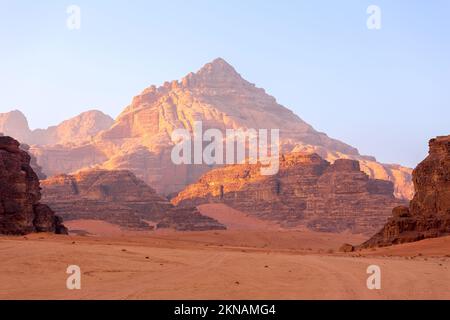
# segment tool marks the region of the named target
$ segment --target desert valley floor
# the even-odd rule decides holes
[[[45,234],[36,234],[20,237],[0,237],[0,299],[450,299],[450,237],[446,237],[385,248],[381,248],[341,254],[337,249],[344,243],[359,244],[367,238],[358,235],[318,233],[305,230],[282,230],[277,227],[243,218],[236,212],[231,216],[216,206],[212,212],[229,226],[228,231],[188,232],[161,231],[142,233],[125,232],[105,222],[95,221],[73,221],[66,224],[73,230],[86,230],[90,235],[61,236]],[[66,285],[66,270],[69,265],[78,265],[81,269],[82,290],[67,290]],[[379,265],[382,273],[382,290],[369,290],[365,284],[369,275],[365,272],[370,265]]]

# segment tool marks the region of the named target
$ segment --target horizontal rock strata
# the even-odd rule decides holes
[[[391,209],[406,202],[393,197],[393,182],[371,179],[361,170],[358,161],[342,159],[331,164],[316,154],[293,153],[281,156],[279,174],[272,176],[261,176],[260,165],[235,165],[213,170],[202,176],[198,182],[187,187],[172,200],[174,204],[184,206],[194,206],[207,203],[224,203],[234,208],[251,214],[259,218],[274,221],[285,227],[292,227],[304,225],[315,231],[338,232],[349,230],[354,233],[372,234],[382,226],[390,215]]]
[[[178,230],[204,230],[225,229],[222,225],[213,219],[203,216],[194,208],[176,208],[165,198],[159,195],[151,188],[129,171],[121,170],[112,171],[95,169],[82,171],[72,175],[60,175],[52,177],[42,182],[44,200],[59,214],[67,221],[83,219],[94,220],[102,220],[119,225],[125,229],[138,230],[149,230],[155,226],[159,228],[170,228]]]

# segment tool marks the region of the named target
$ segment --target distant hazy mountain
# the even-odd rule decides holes
[[[56,126],[52,126],[46,129],[42,129],[30,130],[27,119],[23,113],[17,110],[6,113],[0,113],[0,132],[6,135],[12,136],[24,143],[30,144],[49,145],[73,143],[81,143],[89,140],[101,131],[110,128],[114,121],[111,117],[99,111],[95,110],[84,112],[77,116],[63,122]]]

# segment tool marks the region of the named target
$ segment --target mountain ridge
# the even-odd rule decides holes
[[[6,135],[12,135],[23,143],[47,145],[73,143],[81,143],[95,135],[99,132],[108,128],[113,124],[114,120],[108,115],[99,110],[92,109],[81,113],[75,116],[63,121],[58,124],[45,128],[30,129],[27,118],[22,111],[16,109],[5,113],[0,113],[0,131]]]
[[[195,73],[190,73],[181,79],[167,82],[160,86],[150,86],[133,98],[130,104],[126,106],[110,127],[100,131],[95,135],[79,143],[46,146],[33,146],[30,151],[34,153],[47,175],[73,172],[86,167],[99,167],[105,169],[119,169],[130,170],[161,193],[168,194],[182,190],[185,186],[192,183],[211,168],[205,165],[188,165],[176,166],[171,163],[170,152],[174,144],[170,134],[176,129],[182,128],[191,131],[196,121],[202,121],[204,129],[215,128],[223,132],[227,129],[280,129],[280,145],[283,152],[293,152],[316,153],[330,162],[343,158],[359,160],[363,171],[373,178],[389,180],[395,183],[395,193],[397,197],[408,198],[412,197],[411,169],[395,165],[378,164],[373,157],[360,155],[357,149],[316,130],[289,109],[277,103],[275,98],[245,79],[225,60],[219,58],[206,64]]]

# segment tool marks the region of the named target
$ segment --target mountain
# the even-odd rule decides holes
[[[174,143],[170,137],[174,129],[184,128],[192,131],[194,122],[202,120],[204,129],[215,128],[224,132],[225,129],[280,129],[280,142],[283,153],[302,152],[316,153],[328,161],[344,158],[358,160],[362,168],[370,177],[394,182],[396,197],[412,198],[411,169],[395,165],[379,164],[374,157],[361,156],[356,149],[315,130],[291,111],[278,103],[262,89],[242,78],[230,64],[219,58],[207,64],[196,73],[191,73],[179,81],[166,82],[161,87],[151,86],[135,97],[115,121],[111,127],[99,133],[89,141],[70,145],[46,145],[42,142],[34,141],[40,145],[30,148],[47,175],[72,172],[88,167],[130,170],[162,194],[170,194],[182,190],[185,186],[195,182],[200,176],[212,168],[207,165],[173,165],[170,156]]]
[[[417,167],[413,172],[413,179],[416,192],[414,198],[410,203],[409,207],[398,207],[393,210],[393,215],[383,228],[374,236],[361,246],[364,247],[385,246],[448,235],[450,234],[450,135],[435,138],[429,141],[430,150],[428,157],[422,162]]]
[[[175,208],[167,199],[160,196],[151,188],[129,171],[85,170],[72,175],[57,175],[41,182],[43,199],[47,204],[67,221],[76,220],[103,220],[120,226],[125,229],[138,230],[151,230],[150,223],[160,228],[170,228],[185,231],[221,230],[226,228],[215,220],[202,215],[194,207],[180,208]]]
[[[0,113],[0,133],[3,133],[4,135],[13,137],[21,142],[25,142],[29,137],[30,131],[26,117],[21,112],[17,110],[12,111],[7,113]]]
[[[346,159],[338,159],[332,165],[316,154],[291,153],[282,156],[279,173],[272,176],[265,176],[260,174],[260,165],[241,164],[228,166],[211,170],[200,178],[198,182],[187,187],[171,200],[175,205],[188,207],[211,203],[222,203],[260,219],[273,221],[284,227],[292,227],[305,226],[314,231],[329,232],[343,232],[362,233],[371,235],[385,223],[393,208],[406,203],[393,197],[394,185],[389,181],[371,179],[361,170],[358,161]]]
[[[30,156],[20,148],[19,142],[8,136],[0,136],[0,234],[21,235],[36,232],[51,232],[59,234],[66,234],[67,230],[62,223],[61,219],[46,205],[40,203],[41,195],[40,190],[39,179],[33,170],[30,165]]]
[[[81,143],[89,140],[101,131],[110,128],[114,121],[111,117],[99,111],[95,110],[84,112],[77,116],[63,122],[56,126],[52,126],[45,129],[30,130],[27,119],[24,114],[17,110],[0,114],[0,132],[14,137],[23,143],[30,144],[44,145],[71,144]]]

